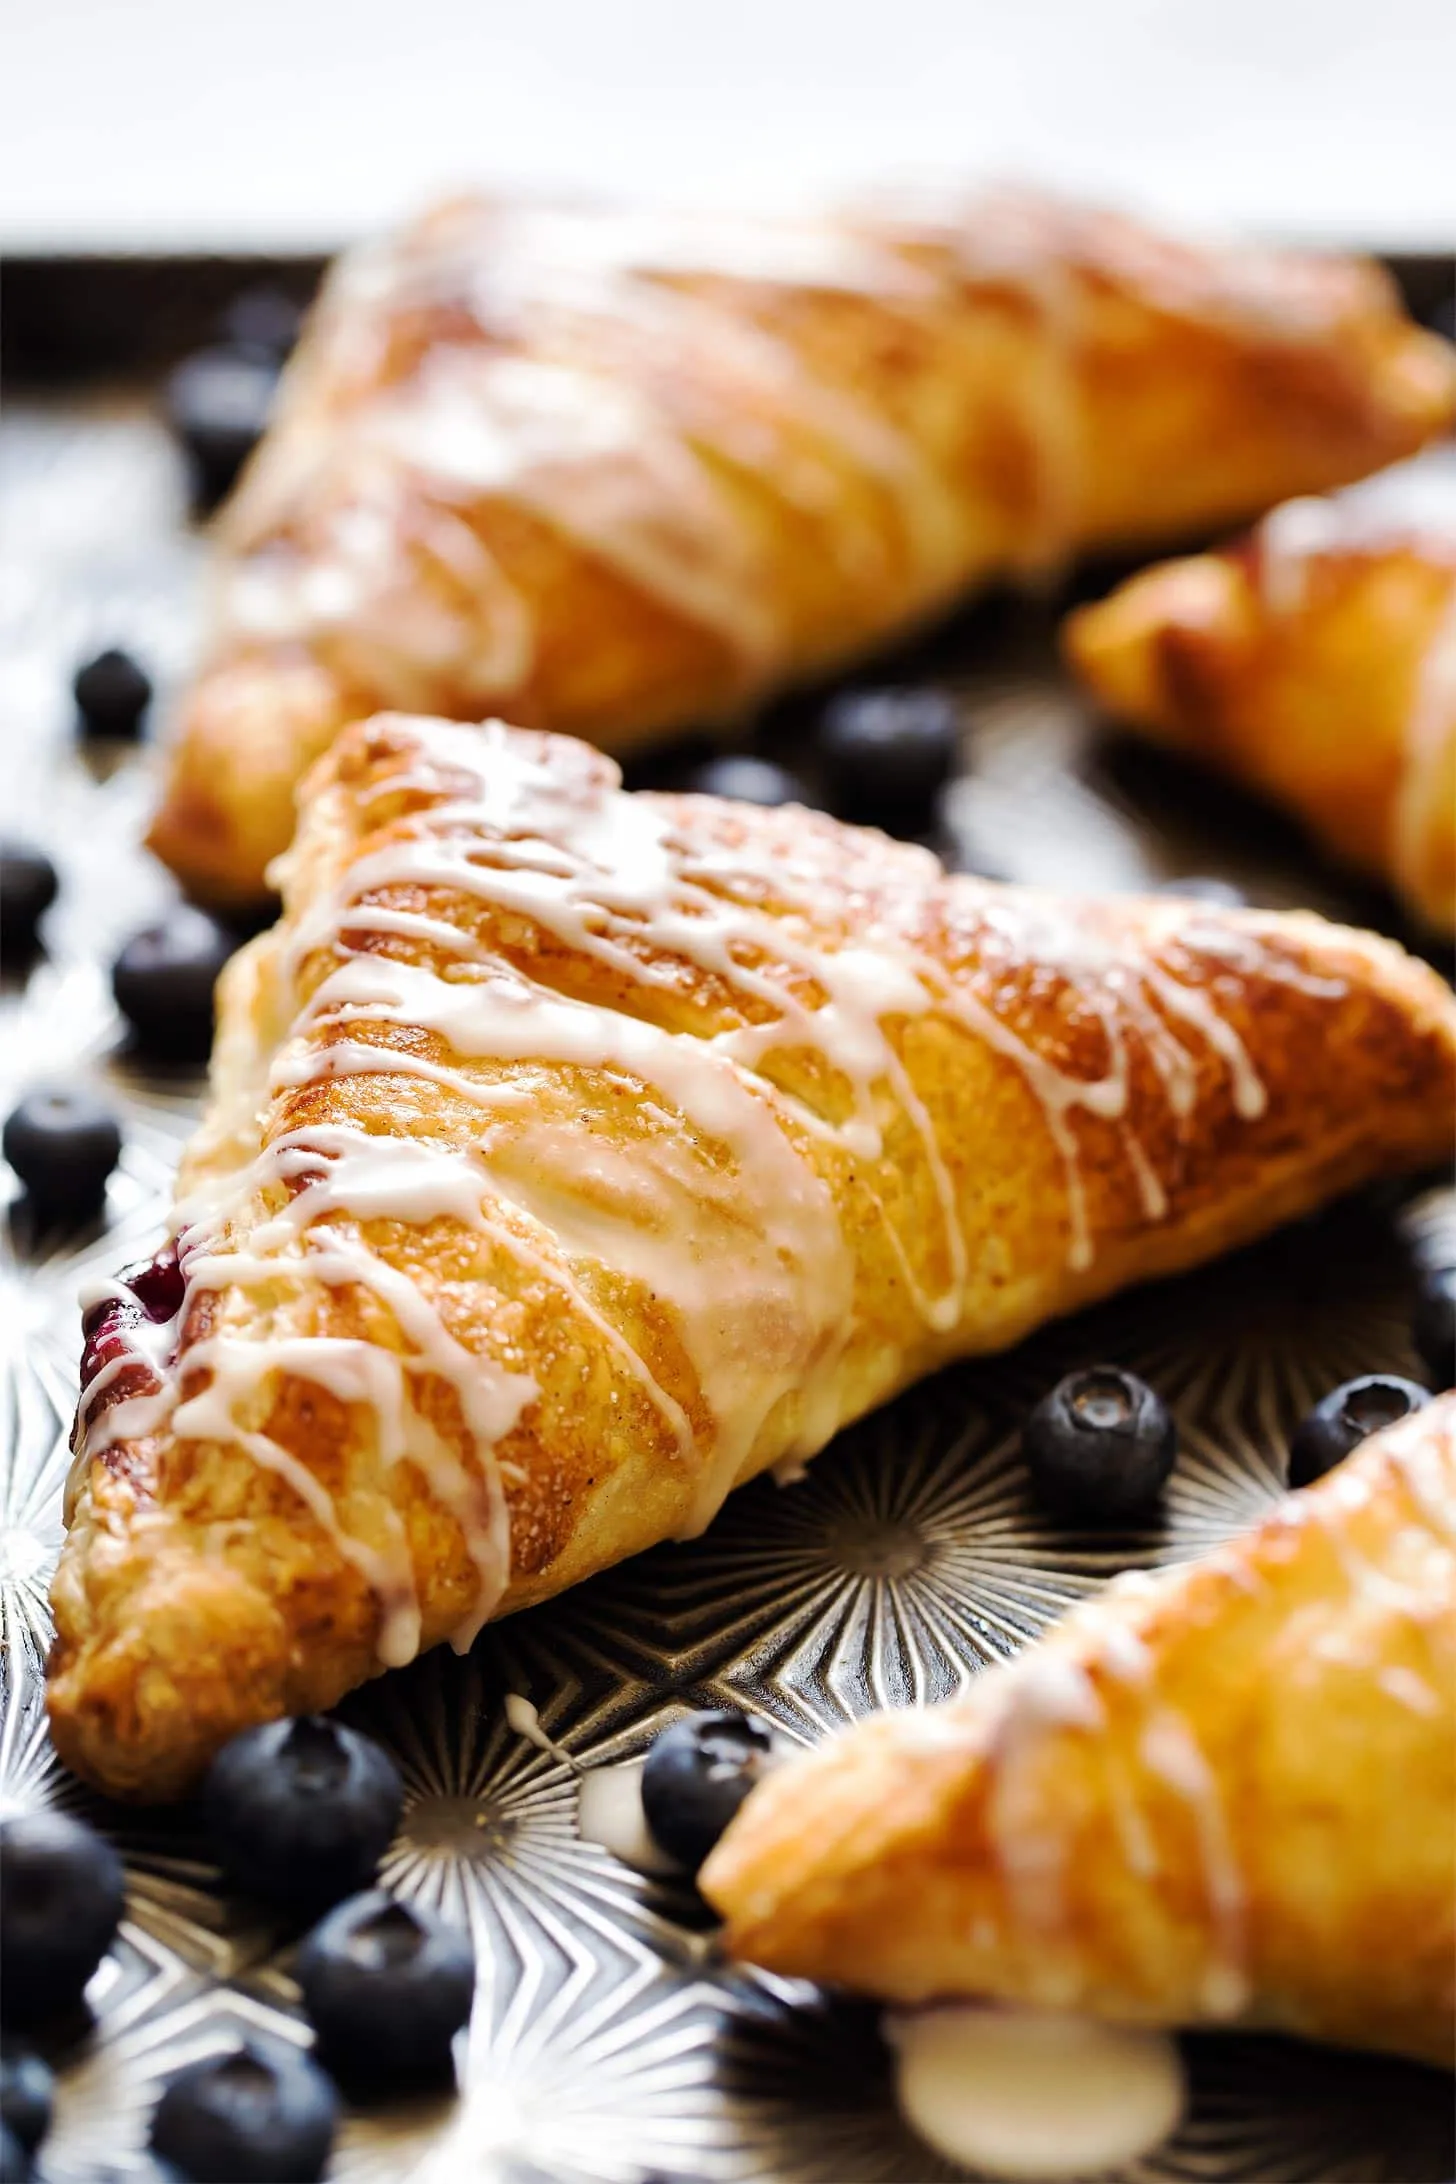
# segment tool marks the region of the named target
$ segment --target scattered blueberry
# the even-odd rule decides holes
[[[42,2024],[75,2005],[115,1936],[125,1901],[122,1863],[111,1845],[85,1824],[59,1811],[41,1811],[0,1822],[0,1961],[4,1967],[0,2020],[19,2027]]]
[[[327,1718],[313,1716],[267,1723],[236,1735],[215,1757],[204,1785],[204,1806],[220,1861],[231,1878],[250,1893],[293,1909],[318,1912],[368,1884],[397,1824],[403,1801],[402,1782],[390,1756],[374,1741]]]
[[[1238,886],[1216,876],[1188,875],[1162,882],[1155,891],[1160,894],[1187,898],[1213,907],[1237,909],[1249,908],[1249,898]]]
[[[1446,1390],[1456,1386],[1456,1267],[1437,1267],[1425,1271],[1420,1279],[1412,1325],[1412,1341],[1437,1390]]]
[[[32,2172],[29,2154],[6,2124],[0,2121],[0,2184],[29,2184]]]
[[[1345,1383],[1323,1398],[1301,1423],[1291,1439],[1288,1477],[1291,1488],[1305,1487],[1332,1470],[1369,1436],[1428,1404],[1430,1393],[1415,1383],[1394,1375],[1365,1375]]]
[[[203,2059],[180,2072],[163,2094],[152,2117],[151,2150],[198,2184],[311,2184],[322,2175],[332,2149],[338,2110],[337,2094],[328,2077],[307,2055],[278,2045],[249,2041],[228,2053]]]
[[[452,2074],[451,2042],[470,2017],[475,1979],[475,1958],[468,1936],[425,1910],[398,1902],[382,1891],[371,1891],[336,1906],[302,1944],[295,1967],[307,2013],[317,2034],[320,2057],[350,2088],[382,2089],[447,2084]]]
[[[50,2128],[53,2109],[54,2085],[51,2069],[35,2052],[12,2044],[0,2057],[0,2120],[27,2156],[32,2155]]]
[[[0,839],[0,950],[8,959],[25,955],[34,947],[39,919],[55,900],[58,890],[57,872],[49,857],[31,845],[14,838]]]
[[[166,383],[165,403],[168,422],[187,455],[191,472],[194,507],[201,513],[211,509],[227,494],[265,427],[276,386],[277,368],[274,358],[240,347],[217,347],[197,352],[177,366]]]
[[[189,904],[176,905],[165,922],[139,932],[124,946],[113,965],[112,982],[115,999],[144,1050],[156,1056],[178,1061],[205,1061],[211,1043],[215,981],[236,945],[234,937],[212,917]]]
[[[1073,1519],[1120,1519],[1150,1515],[1172,1469],[1177,1450],[1174,1419],[1158,1395],[1135,1375],[1115,1366],[1101,1365],[1075,1371],[1062,1379],[1032,1411],[1023,1430],[1023,1449],[1036,1495],[1053,1513]]]
[[[90,737],[128,739],[136,737],[152,697],[152,685],[146,673],[127,652],[114,648],[101,653],[80,668],[74,677],[73,690],[83,732]]]
[[[659,1735],[647,1755],[642,1778],[642,1804],[649,1832],[661,1850],[695,1875],[756,1782],[776,1763],[771,1732],[763,1722],[733,1710],[699,1712],[673,1724]]]
[[[713,757],[695,769],[687,779],[686,786],[690,791],[766,807],[807,801],[805,786],[785,769],[772,762],[750,754],[729,753]]]
[[[884,823],[928,819],[937,795],[954,771],[959,747],[960,723],[956,704],[946,693],[922,689],[847,692],[831,701],[820,724],[819,745],[832,806],[847,818]]]
[[[28,1194],[37,1219],[43,1227],[59,1222],[77,1225],[97,1214],[104,1203],[106,1184],[121,1154],[121,1132],[112,1111],[84,1090],[55,1085],[28,1093],[6,1119],[0,1139],[4,1156]]]
[[[219,325],[226,344],[281,364],[296,344],[303,315],[302,307],[281,289],[270,286],[252,286],[237,294],[224,311]]]

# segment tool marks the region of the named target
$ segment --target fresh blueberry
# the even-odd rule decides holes
[[[804,785],[785,769],[772,762],[748,753],[728,753],[711,758],[692,772],[685,785],[690,791],[765,807],[774,807],[807,801]]]
[[[0,2121],[27,2155],[33,2154],[51,2126],[54,2086],[52,2072],[44,2060],[30,2049],[13,2045],[0,2056]]]
[[[165,406],[169,425],[188,456],[194,505],[200,513],[212,509],[227,494],[265,427],[276,387],[277,367],[274,359],[245,348],[220,346],[195,353],[175,368],[165,386]]]
[[[262,356],[281,365],[296,344],[303,315],[301,306],[278,287],[263,285],[245,288],[228,305],[221,317],[221,331],[227,346]]]
[[[5,1971],[0,1996],[0,2020],[18,2027],[42,2024],[74,2006],[114,1938],[124,1907],[124,1877],[121,1862],[111,1845],[85,1824],[59,1811],[40,1811],[0,1823],[0,1959]]]
[[[204,1786],[204,1806],[219,1859],[230,1877],[248,1892],[296,1910],[317,1912],[368,1884],[397,1824],[404,1796],[401,1780],[390,1756],[373,1740],[322,1716],[265,1723],[235,1736],[214,1758]]]
[[[468,1936],[422,1908],[409,1906],[376,1889],[340,1904],[317,1925],[298,1953],[296,1971],[306,2011],[316,2031],[321,2060],[352,2088],[382,2089],[444,2084],[452,2074],[452,2038],[469,2021],[475,1982],[475,1958]]]
[[[1412,1325],[1412,1341],[1437,1390],[1445,1390],[1456,1386],[1456,1267],[1439,1267],[1426,1270],[1420,1279]]]
[[[699,1712],[673,1724],[658,1736],[646,1757],[640,1790],[648,1830],[660,1849],[695,1876],[756,1782],[776,1761],[770,1729],[761,1721],[734,1710]]]
[[[332,2149],[338,2114],[338,2097],[327,2075],[306,2055],[278,2044],[247,2041],[232,2051],[201,2060],[180,2072],[163,2094],[153,2115],[150,2137],[151,2150],[198,2184],[311,2184],[322,2175]]]
[[[55,900],[59,888],[54,864],[43,852],[15,838],[0,839],[0,953],[8,959],[24,956],[34,948],[39,919]]]
[[[1115,1366],[1099,1365],[1070,1373],[1032,1410],[1023,1432],[1023,1449],[1036,1495],[1053,1513],[1073,1519],[1122,1519],[1150,1515],[1172,1470],[1176,1452],[1176,1430],[1170,1412],[1156,1393],[1135,1375]]]
[[[118,1123],[109,1109],[84,1090],[55,1085],[37,1089],[26,1096],[5,1120],[1,1142],[5,1158],[27,1191],[39,1223],[77,1225],[98,1213],[104,1202],[106,1184],[119,1159],[122,1140]]]
[[[1237,909],[1249,907],[1249,898],[1238,886],[1215,876],[1187,875],[1162,882],[1154,892],[1193,900],[1212,907]]]
[[[29,2153],[22,2145],[8,2125],[0,2121],[0,2184],[29,2184],[33,2173]]]
[[[832,806],[848,818],[881,823],[928,820],[936,797],[955,769],[961,726],[956,705],[948,694],[928,689],[887,690],[852,691],[833,699],[827,708],[820,727],[819,746]]]
[[[138,733],[152,697],[152,685],[146,673],[129,653],[112,647],[85,663],[74,676],[73,690],[83,733],[91,738],[133,739]]]
[[[1422,1408],[1430,1401],[1429,1392],[1415,1383],[1394,1375],[1365,1375],[1345,1383],[1323,1398],[1300,1424],[1291,1439],[1288,1477],[1291,1488],[1306,1487],[1333,1469],[1370,1435]]]
[[[237,944],[225,927],[199,909],[185,904],[175,906],[165,922],[137,933],[123,948],[113,964],[112,982],[115,999],[144,1051],[176,1061],[205,1061],[210,1047],[213,1023],[213,995],[216,979]]]

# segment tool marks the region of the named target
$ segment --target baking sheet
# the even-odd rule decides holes
[[[995,1361],[949,1371],[844,1435],[794,1487],[761,1481],[735,1498],[702,1541],[663,1549],[488,1633],[465,1661],[437,1653],[357,1694],[343,1709],[396,1754],[410,1801],[383,1877],[471,1924],[482,1968],[461,2101],[349,2116],[332,2173],[340,2179],[647,2184],[650,2178],[854,2184],[952,2175],[898,2125],[872,2011],[718,1965],[703,1907],[684,1886],[639,1878],[576,1836],[572,1774],[505,1727],[502,1691],[529,1695],[550,1735],[587,1762],[639,1753],[663,1721],[698,1704],[749,1704],[806,1740],[875,1708],[948,1695],[1114,1572],[1201,1553],[1255,1517],[1277,1492],[1287,1433],[1319,1393],[1360,1370],[1418,1371],[1406,1337],[1413,1257],[1456,1245],[1448,1191],[1367,1195],[1202,1275],[1122,1298]],[[0,1109],[42,1076],[92,1077],[122,1111],[127,1142],[102,1229],[72,1240],[33,1236],[18,1206],[0,1234],[0,1809],[60,1803],[109,1830],[128,1863],[128,1920],[92,1988],[95,2034],[64,2070],[45,2184],[145,2177],[146,2115],[171,2070],[254,2029],[303,2042],[286,1930],[221,1887],[189,1814],[111,1809],[58,1771],[44,1730],[42,1670],[79,1346],[76,1287],[161,1241],[172,1162],[196,1112],[196,1079],[146,1073],[125,1051],[107,980],[115,947],[172,899],[171,881],[134,846],[152,792],[153,752],[95,757],[75,744],[68,683],[76,662],[114,641],[135,649],[168,694],[186,671],[200,601],[201,544],[185,523],[180,465],[144,394],[90,394],[82,401],[12,401],[0,432],[0,824],[46,845],[63,874],[44,959],[0,996]],[[1051,602],[986,601],[892,669],[954,686],[966,720],[965,758],[940,845],[952,861],[1071,886],[1125,886],[1197,870],[1237,879],[1259,899],[1394,923],[1390,903],[1353,893],[1268,812],[1148,754],[1102,745],[1051,662]],[[1421,2184],[1456,2172],[1450,2082],[1435,2073],[1273,2041],[1215,2036],[1188,2042],[1194,2106],[1174,2141],[1128,2174],[1153,2179]],[[1177,1412],[1182,1453],[1156,1530],[1077,1536],[1040,1515],[1019,1476],[1017,1422],[1058,1373],[1096,1357],[1128,1364],[1157,1386]],[[800,698],[760,725],[764,748],[799,751],[814,706]],[[682,764],[680,752],[646,763],[660,778]]]

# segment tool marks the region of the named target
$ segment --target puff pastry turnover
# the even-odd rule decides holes
[[[726,1916],[729,1949],[776,1971],[838,1981],[886,1998],[986,1997],[1165,2027],[1241,2022],[1452,2065],[1456,2049],[1456,1397],[1446,1397],[1371,1441],[1319,1485],[1281,1500],[1259,1526],[1200,1563],[1119,1579],[1020,1659],[983,1676],[952,1705],[874,1718],[776,1773],[753,1793],[704,1869],[700,1885]]]
[[[1108,712],[1151,738],[1215,764],[1287,807],[1334,856],[1391,884],[1420,919],[1439,930],[1456,931],[1456,459],[1431,460],[1406,480],[1380,479],[1339,497],[1286,503],[1235,548],[1153,568],[1069,619],[1064,637],[1070,661]]]
[[[784,683],[836,667],[997,574],[1039,571],[1086,543],[1167,542],[1355,477],[1420,447],[1456,413],[1456,356],[1408,323],[1384,279],[1369,266],[1247,251],[1186,249],[1116,218],[1009,195],[903,216],[793,222],[676,220],[465,201],[438,209],[394,240],[346,258],[330,280],[288,377],[275,423],[223,522],[213,641],[185,710],[152,843],[198,893],[256,898],[269,860],[292,836],[294,785],[341,724],[387,706],[473,719],[491,711],[616,747],[661,728],[734,713]]]
[[[310,783],[280,926],[236,958],[225,979],[211,1110],[186,1164],[178,1230],[185,1294],[167,1297],[166,1268],[94,1300],[70,1531],[55,1584],[51,1716],[65,1758],[115,1792],[174,1792],[240,1724],[331,1702],[377,1668],[560,1589],[651,1542],[700,1529],[732,1486],[786,1455],[810,1456],[844,1423],[945,1358],[1012,1343],[1044,1317],[1230,1247],[1359,1179],[1441,1156],[1456,1088],[1456,1003],[1436,976],[1389,944],[1308,918],[1220,912],[1170,898],[1075,903],[944,874],[930,853],[805,812],[620,792],[614,763],[585,745],[532,732],[394,717],[347,729]]]

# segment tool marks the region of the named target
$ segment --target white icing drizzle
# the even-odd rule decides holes
[[[457,1342],[434,1303],[357,1233],[367,1223],[452,1221],[563,1297],[662,1421],[687,1475],[683,1532],[710,1521],[776,1412],[784,1467],[814,1455],[840,1423],[840,1358],[853,1330],[855,1264],[809,1147],[823,1145],[854,1166],[929,1330],[948,1337],[963,1314],[969,1251],[952,1179],[899,1047],[917,1018],[939,1014],[1017,1066],[1066,1165],[1071,1263],[1091,1262],[1075,1113],[1119,1122],[1148,1220],[1165,1216],[1167,1197],[1128,1124],[1135,1042],[1180,1124],[1191,1116],[1200,1077],[1190,1034],[1222,1065],[1237,1115],[1257,1117],[1265,1096],[1245,1049],[1212,1000],[1158,960],[1160,939],[1239,970],[1319,985],[1261,944],[1256,923],[1226,931],[1171,901],[1149,913],[1153,927],[1125,940],[1047,898],[947,882],[928,853],[885,843],[872,903],[835,944],[817,936],[827,845],[809,814],[755,849],[701,846],[672,799],[620,795],[616,769],[595,753],[502,728],[411,722],[412,750],[378,792],[413,814],[297,921],[277,973],[284,994],[325,961],[272,1071],[274,1093],[348,1075],[422,1079],[477,1115],[468,1146],[330,1124],[286,1131],[207,1199],[178,1210],[185,1299],[174,1323],[139,1331],[132,1348],[155,1384],[102,1408],[121,1367],[107,1367],[83,1398],[78,1479],[87,1457],[171,1422],[179,1433],[235,1442],[288,1481],[380,1596],[382,1657],[408,1658],[421,1624],[403,1534],[365,1539],[259,1423],[267,1388],[287,1374],[372,1413],[381,1463],[413,1462],[460,1524],[479,1577],[476,1602],[454,1638],[467,1645],[510,1578],[507,1504],[497,1451],[540,1392],[526,1373]],[[400,1332],[403,1350],[220,1326],[187,1347],[180,1370],[207,1383],[184,1400],[170,1359],[197,1298],[234,1289],[276,1293],[312,1281],[369,1292]],[[1031,965],[1070,979],[1106,1035],[1102,1075],[1074,1076],[1018,1035],[991,1003]],[[441,893],[490,912],[493,931],[540,934],[611,974],[605,1004],[559,991],[428,906]],[[671,1318],[710,1422],[705,1431],[596,1299],[602,1279],[636,1281]],[[873,1176],[892,1123],[910,1130],[939,1209],[944,1283],[926,1287],[926,1244],[894,1227]],[[537,1107],[522,1063],[633,1086],[631,1145]],[[700,1005],[702,977],[716,982],[738,1021],[693,1035],[632,1012],[656,997],[674,1014]],[[425,1379],[452,1388],[475,1464],[461,1463],[416,1399]],[[967,972],[953,974],[909,939],[929,915],[963,920]],[[371,936],[422,943],[438,967],[361,950]],[[248,1216],[246,1248],[231,1233],[260,1195],[277,1210]],[[416,890],[424,908],[378,898]]]
[[[1185,1717],[1161,1707],[1144,1728],[1139,1749],[1143,1763],[1186,1801],[1195,1824],[1212,1922],[1216,1958],[1203,1976],[1201,2002],[1212,2018],[1233,2018],[1248,2005],[1250,1991],[1247,1949],[1245,1891],[1214,1774]]]
[[[647,1828],[641,1794],[643,1758],[585,1768],[579,1781],[577,1826],[580,1839],[599,1845],[624,1864],[647,1875],[663,1875],[681,1872],[682,1868],[659,1847]]]
[[[228,523],[245,556],[222,575],[221,624],[243,640],[313,639],[387,703],[430,704],[427,676],[445,676],[482,708],[507,705],[536,665],[532,613],[460,511],[504,496],[724,646],[724,707],[784,674],[843,656],[846,621],[863,622],[861,638],[934,610],[976,577],[1004,567],[1037,574],[1065,559],[1081,518],[1084,420],[1078,369],[1080,278],[1055,246],[988,251],[978,264],[954,230],[937,238],[823,221],[649,220],[633,215],[469,207],[341,263],[285,392],[273,433]],[[1036,487],[1029,511],[956,487],[968,420],[951,404],[872,402],[824,367],[778,306],[786,289],[868,300],[916,346],[959,340],[955,293],[969,283],[1009,293],[1040,328],[1008,403]],[[839,580],[840,604],[816,630],[782,596],[773,528],[745,517],[743,489],[805,515]],[[442,308],[456,320],[403,375],[378,369],[391,314]],[[344,421],[331,413],[330,379],[349,388]]]
[[[954,2004],[887,2014],[884,2027],[895,2057],[897,2096],[906,2120],[937,2152],[982,2176],[1034,2180],[1080,2178],[1122,2167],[1151,2152],[1177,2128],[1186,2104],[1186,2084],[1178,2049],[1165,2034],[1037,2011]]]

